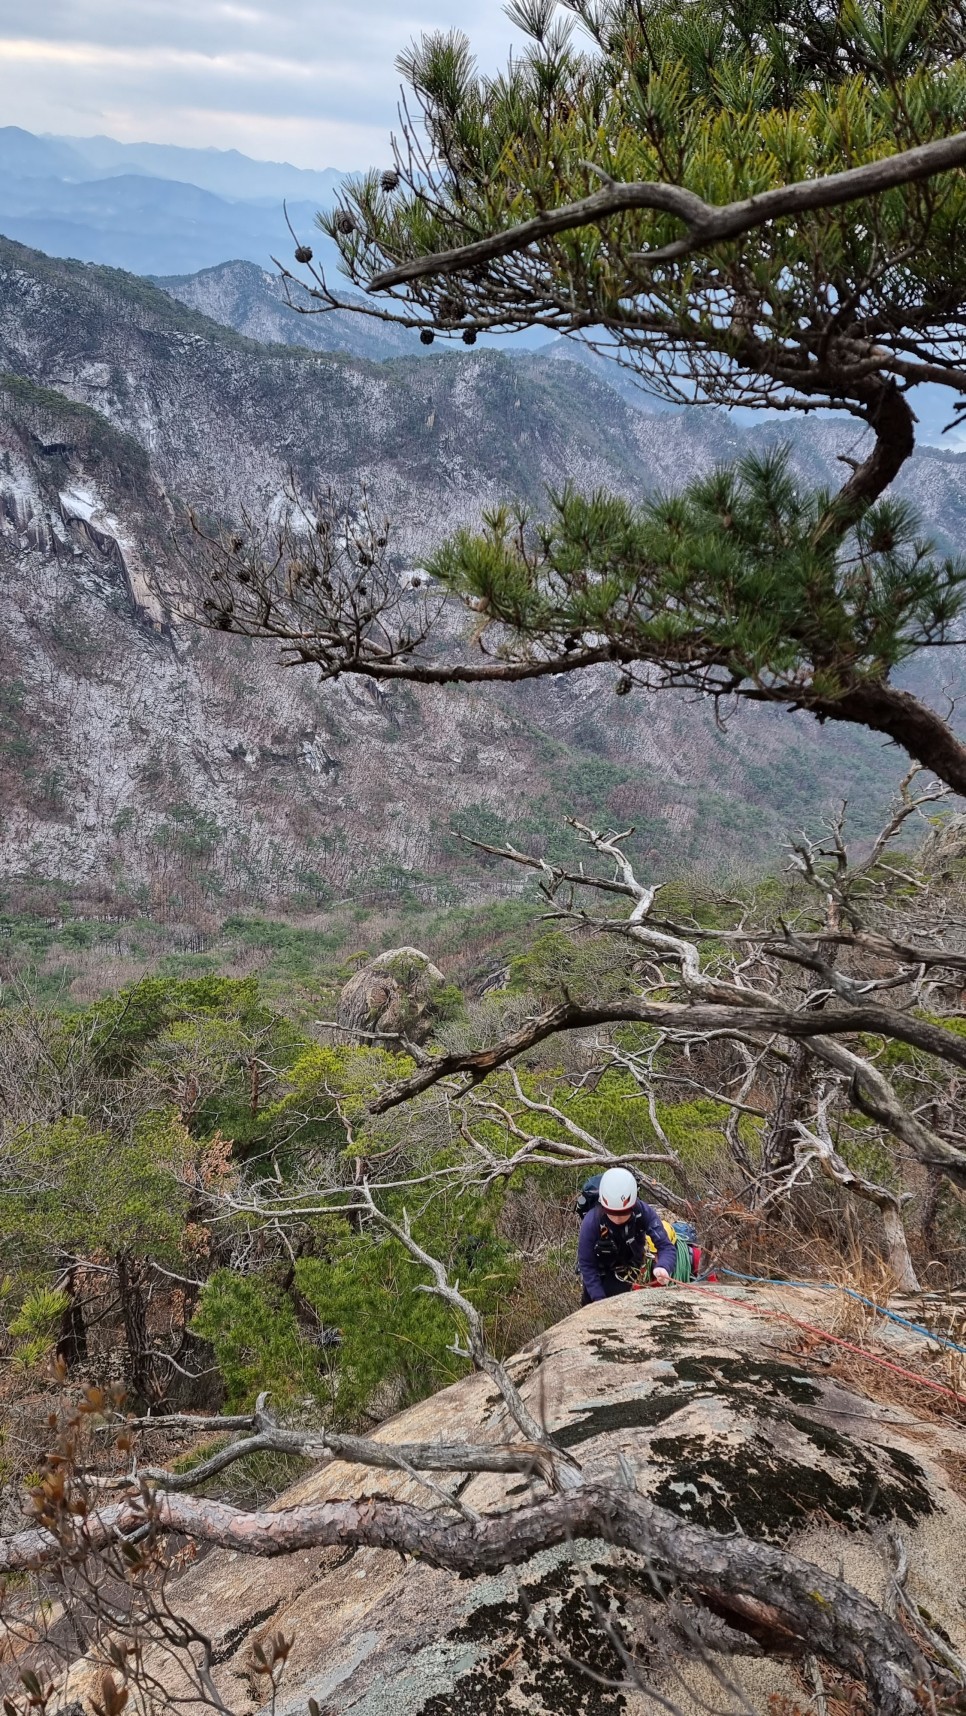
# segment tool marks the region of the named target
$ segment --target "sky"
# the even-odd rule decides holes
[[[0,123],[39,133],[80,136],[102,133],[124,141],[238,149],[250,156],[315,168],[360,169],[386,161],[400,83],[394,57],[424,30],[465,27],[484,70],[496,69],[505,59],[514,35],[498,0],[405,0],[393,5],[390,0],[0,0]]]

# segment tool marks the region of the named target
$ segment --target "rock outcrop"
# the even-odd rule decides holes
[[[365,1031],[403,1037],[417,1043],[424,1043],[431,1032],[440,996],[448,984],[445,976],[426,954],[415,948],[406,946],[384,952],[368,963],[351,978],[341,991],[337,1013],[337,1024],[343,1029],[345,1042],[358,1042],[358,1031]]]
[[[960,1553],[966,1522],[966,1428],[867,1395],[828,1365],[831,1346],[810,1360],[788,1315],[826,1325],[836,1302],[830,1295],[777,1288],[646,1292],[593,1306],[566,1319],[509,1365],[525,1397],[590,1476],[631,1483],[682,1519],[788,1548],[885,1605],[890,1603],[897,1531],[909,1557],[908,1598],[959,1654],[966,1648]],[[171,1591],[177,1606],[213,1637],[220,1693],[232,1711],[251,1716],[265,1705],[251,1671],[252,1645],[278,1629],[294,1640],[277,1716],[302,1716],[311,1697],[327,1716],[641,1716],[654,1707],[650,1693],[620,1682],[623,1668],[600,1622],[606,1615],[633,1647],[647,1685],[685,1712],[743,1706],[760,1713],[809,1705],[815,1689],[793,1652],[783,1659],[734,1618],[703,1614],[705,1650],[681,1633],[680,1609],[657,1599],[644,1558],[596,1541],[576,1541],[495,1576],[467,1580],[376,1550],[303,1552],[267,1563],[218,1552],[202,1558]],[[504,1440],[513,1435],[502,1401],[487,1378],[474,1375],[404,1413],[379,1432],[386,1440]],[[436,1501],[415,1479],[333,1463],[288,1492],[278,1506],[337,1497],[387,1494],[432,1508]],[[521,1506],[531,1491],[522,1479],[479,1475],[459,1487],[461,1503],[482,1512]],[[880,1343],[906,1366],[922,1363],[922,1346],[894,1326],[884,1326]],[[713,1677],[717,1662],[732,1684],[727,1696]],[[587,1678],[575,1664],[586,1662],[600,1679]]]
[[[966,815],[959,813],[949,817],[929,835],[922,848],[922,862],[927,869],[941,875],[952,863],[960,861],[966,856]]]

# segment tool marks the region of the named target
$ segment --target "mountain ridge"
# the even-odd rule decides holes
[[[458,887],[490,893],[516,885],[484,867],[463,882],[450,828],[553,848],[564,815],[637,825],[652,869],[767,863],[783,834],[840,797],[854,802],[857,828],[875,822],[902,766],[867,734],[818,727],[806,717],[744,709],[722,733],[710,705],[670,696],[613,699],[612,675],[484,691],[317,683],[310,672],[287,673],[264,647],[163,623],[152,590],[169,575],[173,505],[188,502],[228,518],[244,506],[261,515],[280,501],[292,472],[304,486],[348,492],[363,484],[394,523],[394,545],[402,563],[418,563],[445,532],[503,498],[540,506],[547,485],[570,480],[638,496],[777,438],[776,425],[752,435],[708,410],[653,416],[630,407],[582,367],[539,356],[470,351],[434,361],[405,357],[382,362],[257,343],[201,316],[144,280],[94,265],[57,261],[0,240],[0,366],[11,378],[0,389],[0,560],[6,702],[0,723],[0,877],[39,876],[191,913],[222,902],[342,898],[415,887],[443,901]],[[966,509],[966,462],[932,451],[911,463],[905,482],[928,502],[933,525],[956,536]],[[797,470],[807,480],[828,480],[856,433],[849,424],[811,424],[791,437]]]
[[[0,229],[10,238],[49,253],[150,274],[190,272],[221,262],[226,255],[239,254],[264,266],[275,256],[290,256],[293,245],[283,204],[295,229],[311,236],[320,259],[334,272],[338,266],[338,250],[314,225],[319,206],[330,201],[342,175],[332,170],[317,173],[235,155],[226,163],[217,154],[169,146],[123,145],[109,139],[42,138],[17,127],[0,127]]]

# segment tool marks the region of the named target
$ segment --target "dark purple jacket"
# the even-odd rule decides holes
[[[647,1236],[652,1239],[656,1248],[655,1266],[663,1267],[672,1275],[676,1265],[676,1249],[666,1232],[657,1211],[639,1198],[628,1224],[613,1224],[599,1205],[588,1211],[581,1221],[578,1245],[578,1265],[586,1292],[593,1302],[608,1297],[608,1286],[612,1292],[616,1281],[616,1268],[640,1267],[644,1259]],[[616,1261],[605,1254],[612,1248],[607,1242],[610,1237],[615,1239],[618,1255]]]

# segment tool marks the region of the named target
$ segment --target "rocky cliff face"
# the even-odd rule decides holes
[[[782,1546],[888,1605],[895,1562],[886,1527],[898,1531],[909,1558],[908,1598],[961,1656],[966,1643],[958,1548],[966,1522],[966,1431],[867,1396],[854,1381],[838,1378],[827,1348],[810,1357],[787,1315],[827,1324],[831,1299],[816,1290],[684,1289],[671,1294],[638,1293],[577,1312],[519,1355],[509,1367],[528,1404],[580,1462],[587,1479],[631,1484],[684,1521]],[[466,1580],[384,1551],[349,1549],[287,1555],[269,1563],[218,1551],[207,1556],[172,1588],[173,1604],[213,1639],[218,1689],[232,1712],[252,1716],[264,1707],[251,1666],[253,1645],[279,1630],[294,1643],[277,1710],[280,1716],[300,1716],[313,1697],[325,1716],[562,1716],[644,1716],[661,1696],[683,1713],[741,1707],[768,1716],[777,1709],[808,1708],[815,1688],[800,1654],[782,1651],[734,1614],[707,1617],[704,1651],[686,1633],[700,1618],[683,1589],[671,1604],[656,1600],[645,1557],[580,1539],[497,1575]],[[476,1375],[400,1415],[378,1433],[388,1441],[498,1441],[513,1435],[502,1402],[487,1379]],[[376,1473],[334,1462],[286,1493],[278,1506],[379,1493],[431,1508],[434,1499],[407,1474]],[[459,1487],[462,1504],[483,1513],[521,1506],[531,1492],[519,1479],[477,1475]],[[615,1626],[639,1664],[642,1687],[626,1684],[624,1665],[603,1634],[601,1613]],[[905,1365],[922,1363],[921,1346],[890,1325],[878,1344]],[[713,1673],[716,1666],[731,1682],[727,1695]],[[584,1662],[603,1680],[580,1674]]]
[[[458,522],[476,522],[484,505],[511,495],[539,505],[548,484],[604,485],[631,495],[675,484],[750,445],[719,413],[652,415],[630,408],[588,371],[557,359],[483,352],[381,363],[257,344],[196,314],[140,279],[97,267],[56,262],[3,240],[0,244],[0,526],[5,691],[0,716],[0,874],[58,877],[66,888],[127,889],[150,899],[328,897],[435,876],[455,869],[450,830],[454,820],[487,837],[545,837],[564,813],[638,824],[655,867],[680,869],[690,858],[758,861],[829,799],[849,796],[862,823],[899,774],[898,761],[862,735],[820,732],[806,720],[745,711],[723,735],[706,709],[669,697],[614,700],[606,676],[489,693],[315,684],[310,673],[283,673],[267,652],[219,637],[160,630],[149,582],[167,564],[174,497],[222,514],[276,505],[292,473],[306,485],[345,492],[362,482],[393,520],[400,557],[415,561]],[[931,452],[915,460],[903,480],[939,533],[957,541],[966,497],[966,464]],[[855,442],[852,427],[828,422],[797,429],[794,455],[807,480],[837,480],[837,454]],[[784,426],[763,426],[758,440],[778,437]]]

